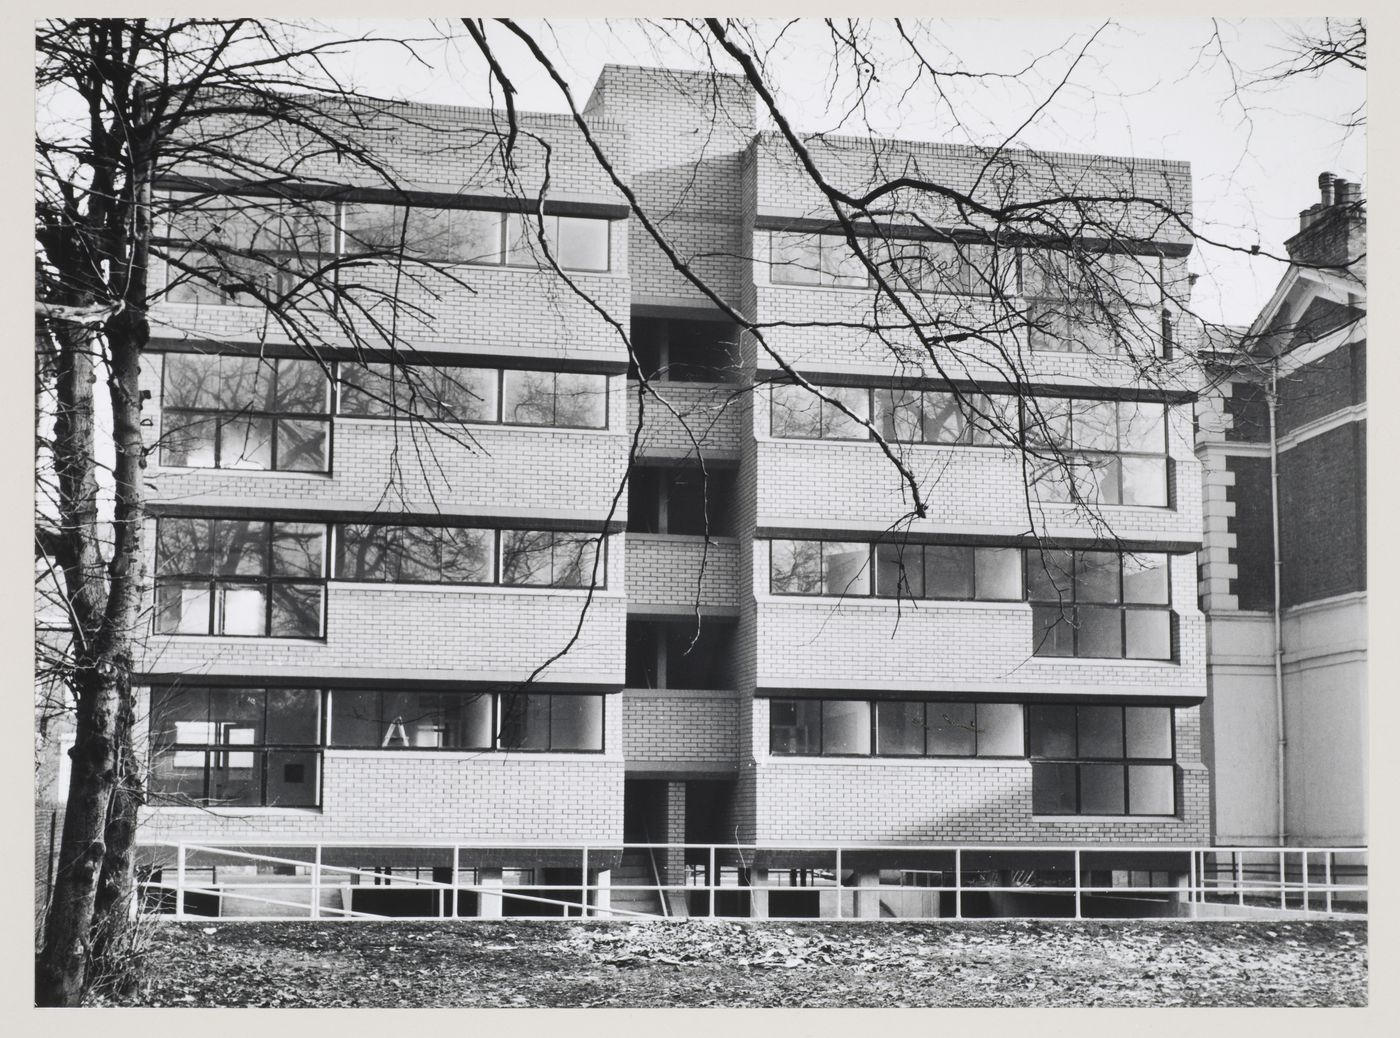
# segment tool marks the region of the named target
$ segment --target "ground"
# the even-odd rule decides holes
[[[424,1007],[731,1006],[840,1007],[959,1006],[1359,1006],[1367,1003],[1367,927],[1363,921],[1259,922],[1043,922],[1000,920],[910,923],[806,922],[571,922],[562,920],[434,923],[152,923],[144,982],[137,993],[118,1004],[136,1006]]]

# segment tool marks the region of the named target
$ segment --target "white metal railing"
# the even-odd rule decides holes
[[[688,866],[684,882],[633,884],[625,889],[653,891],[664,906],[670,893],[689,899],[691,917],[794,918],[773,908],[793,910],[793,892],[805,892],[801,914],[837,918],[960,918],[984,914],[975,906],[966,913],[965,898],[1007,894],[995,914],[1029,919],[1102,916],[1106,898],[1123,899],[1118,908],[1150,914],[1150,901],[1169,906],[1155,913],[1188,916],[1249,914],[1252,909],[1356,917],[1367,910],[1367,849],[1354,847],[1236,847],[811,843],[725,844],[661,843],[611,844],[417,841],[398,842],[255,840],[259,852],[239,849],[244,845],[189,841],[143,843],[146,854],[173,850],[174,876],[143,881],[146,910],[180,919],[211,914],[196,898],[216,898],[219,915],[227,905],[287,909],[299,917],[313,919],[460,918],[461,894],[476,897],[475,917],[539,915],[584,918],[657,918],[653,914],[612,906],[609,870],[624,849],[644,850],[654,862],[655,851],[678,851]],[[470,879],[463,882],[463,851],[470,862],[482,851],[496,858],[511,850],[523,861],[546,850],[555,863],[577,856],[578,883],[505,882],[503,867],[469,867]],[[451,879],[424,879],[417,864],[413,874],[325,862],[326,849],[352,849],[368,862],[393,862],[395,853],[438,853]],[[429,911],[378,913],[353,908],[356,891],[436,891]],[[291,869],[291,874],[218,879],[216,869],[230,866]],[[1148,883],[1087,881],[1101,874],[1148,873]],[[289,913],[254,913],[237,917],[249,920],[285,919]],[[189,874],[195,869],[212,872],[206,883]],[[1041,858],[1041,864],[1025,865],[1028,856]],[[1016,898],[1041,898],[1017,906]]]

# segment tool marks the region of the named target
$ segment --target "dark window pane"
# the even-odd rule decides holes
[[[1126,813],[1124,766],[1116,764],[1079,764],[1080,800],[1079,813],[1089,815],[1120,815]]]
[[[393,253],[398,252],[408,236],[408,212],[407,207],[376,203],[347,203],[342,206],[342,223],[346,252],[351,255],[377,252]]]
[[[446,528],[441,531],[441,580],[446,583],[475,584],[487,584],[493,582],[495,531],[466,528]]]
[[[398,579],[398,560],[396,544],[396,528],[382,525],[355,525],[338,526],[336,573],[341,580],[373,582],[392,582]]]
[[[266,754],[267,789],[265,806],[290,807],[313,807],[319,803],[319,769],[321,754],[315,751],[271,751]]]
[[[185,414],[177,412],[165,412],[162,417],[161,454],[161,465],[176,467],[214,467],[216,463],[216,443],[219,421],[215,416]]]
[[[955,394],[950,391],[928,391],[923,394],[923,438],[925,442],[940,444],[954,444],[970,442],[971,436],[963,405]]]
[[[924,754],[925,704],[920,702],[904,702],[880,701],[876,704],[876,752],[882,755],[917,756]]]
[[[163,354],[163,390],[161,404],[163,408],[186,408],[217,409],[222,407],[219,390],[219,357],[212,355],[177,353]]]
[[[1122,612],[1119,608],[1104,606],[1079,606],[1076,611],[1079,627],[1079,634],[1076,654],[1081,657],[1100,658],[1117,658],[1123,656]]]
[[[232,806],[258,806],[262,800],[262,777],[263,753],[249,751],[219,751],[209,753],[209,799],[216,804]]]
[[[492,725],[493,697],[486,693],[444,695],[443,717],[445,729],[443,745],[449,748],[462,749],[490,749],[492,744]]]
[[[508,585],[548,586],[552,579],[553,534],[548,531],[529,531],[507,530],[501,532],[502,554],[502,566],[501,583]]]
[[[798,541],[776,540],[771,542],[771,592],[777,594],[821,594],[822,586],[821,541]]]
[[[1131,609],[1126,611],[1126,657],[1137,659],[1156,659],[1165,660],[1171,658],[1171,614],[1168,610],[1148,609]]]
[[[776,385],[772,387],[771,435],[776,438],[820,438],[822,431],[820,398],[799,385]]]
[[[271,637],[311,638],[320,637],[322,633],[321,623],[324,587],[320,585],[294,585],[272,584]]]
[[[1037,763],[1032,764],[1032,811],[1038,815],[1072,814],[1077,812],[1076,781],[1077,765],[1064,763]]]
[[[384,724],[382,743],[386,748],[413,748],[430,749],[441,748],[444,744],[445,720],[445,704],[450,701],[455,703],[455,696],[444,693],[409,691],[403,692],[384,693],[381,707]]]
[[[500,739],[499,744],[501,749],[534,750],[547,750],[549,745],[549,720],[550,696],[542,694],[509,694],[501,697]]]
[[[896,390],[876,389],[874,393],[875,424],[882,437],[891,441],[917,443],[922,439],[922,394],[916,390]]]
[[[1074,499],[1071,490],[1074,474],[1071,470],[1073,458],[1062,459],[1055,458],[1034,462],[1031,474],[1030,483],[1034,500],[1043,503],[1069,503]]]
[[[274,420],[270,418],[246,416],[232,416],[221,419],[219,426],[219,468],[267,470],[274,468],[272,448]]]
[[[1074,594],[1073,579],[1073,558],[1071,552],[1058,549],[1041,549],[1031,548],[1026,550],[1026,580],[1029,599],[1033,601],[1057,602],[1062,600],[1068,602],[1073,601]]]
[[[260,411],[274,410],[274,368],[272,362],[256,356],[225,354],[219,357],[219,373],[220,377],[219,406],[226,410],[250,409]]]
[[[1076,721],[1074,707],[1062,705],[1031,705],[1026,708],[1027,716],[1026,724],[1029,752],[1032,757],[1051,758],[1073,758],[1075,754]]]
[[[314,420],[277,420],[277,444],[275,466],[278,470],[326,472],[328,465],[329,423]]]
[[[847,755],[868,755],[870,751],[870,705],[868,701],[838,701],[828,700],[822,702],[822,752],[826,754]]]
[[[1122,725],[1123,721],[1122,708],[1113,706],[1079,706],[1078,711],[1078,757],[1083,758],[1122,758],[1124,749]]]
[[[1172,759],[1172,710],[1168,707],[1124,707],[1126,731],[1126,756],[1133,758],[1151,758]]]
[[[1024,400],[1023,415],[1023,432],[1027,445],[1047,451],[1056,448],[1062,450],[1070,448],[1069,426],[1070,403],[1066,398],[1043,397],[1029,397]]]
[[[1121,461],[1122,483],[1122,504],[1163,507],[1168,506],[1167,477],[1167,462],[1165,458],[1123,457]]]
[[[985,757],[1021,757],[1025,755],[1025,744],[1022,720],[1022,708],[1019,704],[979,703],[976,710],[977,733],[977,755]]]
[[[821,702],[808,700],[775,700],[769,700],[770,720],[770,751],[775,754],[816,755],[820,753]]]
[[[924,549],[925,571],[925,586],[928,597],[957,600],[972,600],[974,591],[975,560],[973,548],[965,546],[929,545]]]
[[[152,806],[204,799],[205,794],[205,777],[206,755],[204,751],[193,751],[160,749],[153,753],[148,781],[148,789],[152,799]]]
[[[223,584],[216,587],[216,633],[240,636],[262,636],[267,634],[267,585],[251,585]]]
[[[398,567],[398,581],[406,583],[438,583],[441,578],[439,531],[434,527],[404,526],[396,528],[396,537],[399,560]]]
[[[665,624],[667,652],[666,659],[666,687],[678,689],[727,689],[733,687],[733,643],[735,628],[733,624],[714,618],[705,618],[697,635],[694,620]]]
[[[1168,556],[1159,554],[1127,553],[1122,556],[1124,601],[1128,603],[1165,605],[1169,603]]]
[[[282,412],[313,414],[326,414],[328,410],[330,384],[325,371],[321,364],[311,360],[285,359],[276,360],[276,395],[273,409]]]
[[[1086,552],[1077,553],[1075,576],[1075,596],[1078,602],[1115,603],[1120,600],[1119,580],[1120,574],[1120,556],[1113,552]]]
[[[157,575],[178,574],[194,574],[208,571],[212,562],[206,549],[207,539],[207,521],[186,518],[170,517],[159,520],[157,531]]]
[[[916,545],[890,544],[876,545],[876,594],[885,597],[924,598],[924,582],[923,547]]]
[[[978,600],[1020,600],[1023,596],[1021,570],[1022,551],[1015,548],[979,548],[974,550],[975,566],[975,593]]]
[[[322,524],[279,522],[272,525],[272,574],[279,576],[322,577],[323,571],[325,528]]]
[[[1075,611],[1072,605],[1033,605],[1032,610],[1034,636],[1033,654],[1037,656],[1070,657],[1075,655],[1074,641]]]
[[[849,596],[864,596],[870,594],[870,546],[863,543],[822,542],[823,593],[828,595]]]
[[[434,419],[479,422],[493,422],[497,420],[498,373],[496,369],[448,367],[424,372],[424,393],[428,398],[427,414]]]
[[[554,423],[555,406],[554,375],[548,372],[509,370],[504,373],[503,421],[510,424],[549,425]]]
[[[1115,401],[1078,400],[1074,402],[1072,424],[1073,446],[1079,449],[1102,451],[1116,451],[1118,447],[1118,407]]]
[[[316,744],[320,742],[320,714],[321,694],[319,690],[305,689],[274,689],[266,691],[266,728],[262,737],[263,742],[269,744]]]
[[[1118,456],[1098,455],[1073,455],[1068,460],[1069,471],[1079,500],[1092,505],[1116,505],[1122,503],[1120,486],[1121,474],[1121,460]]]
[[[1129,775],[1129,789],[1128,812],[1134,815],[1170,815],[1175,813],[1174,790],[1174,767],[1170,765],[1130,765],[1128,769]]]
[[[599,751],[603,750],[603,695],[584,695],[576,696],[556,695],[552,697],[550,746],[552,750]]]
[[[826,439],[868,439],[868,431],[861,421],[869,421],[870,395],[867,389],[856,387],[825,387],[823,391],[828,399],[821,401],[822,423],[821,436]],[[837,404],[849,411],[849,415],[840,409]]]
[[[341,386],[338,409],[340,414],[354,416],[391,416],[402,412],[400,400],[405,396],[400,368],[386,364],[373,364],[363,365],[343,361],[338,369]]]
[[[605,375],[572,373],[560,373],[555,376],[555,389],[556,399],[554,424],[561,427],[578,428],[604,428],[606,424],[608,379]]]
[[[989,395],[977,393],[965,395],[967,418],[971,433],[971,443],[979,445],[1006,445],[1014,442],[1018,431],[1017,402],[1015,398],[1002,395]]]
[[[210,630],[210,582],[188,582],[162,581],[157,585],[155,631],[161,634],[208,634]]]
[[[818,284],[821,279],[820,245],[817,235],[780,232],[771,232],[771,282],[782,284]]]
[[[229,520],[209,520],[210,549],[214,560],[213,572],[218,575],[262,575],[267,573],[267,555],[269,523],[261,521]]]
[[[976,707],[970,703],[943,703],[933,702],[927,704],[928,752],[934,756],[973,757],[976,753]]]
[[[1122,401],[1119,405],[1119,417],[1120,450],[1128,452],[1166,454],[1166,436],[1165,405],[1158,403],[1142,403],[1131,401]]]
[[[330,744],[336,746],[365,747],[380,747],[384,734],[381,726],[380,707],[380,693],[342,690],[336,690],[331,693],[330,724]]]
[[[558,262],[561,268],[588,271],[606,271],[609,267],[609,231],[611,224],[608,220],[561,216],[558,219]]]
[[[472,210],[459,210],[452,213],[451,258],[457,262],[491,264],[499,264],[502,259],[502,233],[503,213]]]
[[[566,588],[588,587],[595,581],[600,588],[606,584],[606,574],[601,564],[597,562],[598,538],[585,534],[558,533],[554,535],[554,544],[551,585],[555,587]]]
[[[208,724],[209,710],[208,690],[181,686],[157,687],[151,691],[150,728],[152,742],[160,747],[177,743],[208,743],[211,738]]]

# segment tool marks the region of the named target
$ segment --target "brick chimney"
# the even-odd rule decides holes
[[[1353,262],[1365,252],[1366,223],[1365,208],[1359,183],[1349,181],[1324,171],[1318,176],[1319,201],[1299,213],[1299,232],[1284,243],[1290,258],[1300,263],[1341,266]]]

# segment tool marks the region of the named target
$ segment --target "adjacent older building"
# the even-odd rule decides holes
[[[258,850],[292,844],[326,864],[454,878],[472,888],[581,881],[576,847],[589,846],[587,881],[725,876],[749,890],[818,881],[796,845],[1202,845],[1209,840],[1210,783],[1200,748],[1207,628],[1196,601],[1202,479],[1191,436],[1195,369],[1173,342],[1173,314],[1186,304],[1188,232],[1163,214],[1190,211],[1186,164],[1076,155],[994,156],[970,147],[830,136],[806,144],[831,189],[856,192],[896,170],[1004,203],[1058,192],[1123,198],[1094,221],[998,233],[942,195],[905,191],[881,219],[846,228],[785,139],[756,129],[753,96],[740,78],[607,66],[586,108],[587,125],[637,199],[634,209],[567,116],[521,113],[512,168],[500,166],[501,112],[408,105],[365,106],[364,131],[401,174],[396,184],[348,173],[334,154],[301,154],[293,180],[231,182],[217,169],[184,169],[168,180],[170,263],[149,362],[152,612],[144,662],[152,795],[141,826],[150,862],[171,868],[174,841]],[[400,299],[393,321],[366,307],[311,356],[246,293],[193,275],[226,243],[340,265],[340,281]],[[622,842],[758,845],[764,855],[687,853],[619,856]],[[897,883],[918,870],[847,857],[847,870]],[[1085,300],[1108,286],[1112,328],[1096,330]],[[1099,289],[1076,285],[1069,255],[1102,267]],[[453,910],[497,914],[501,901],[472,895]],[[983,868],[1049,867],[1050,858],[992,859]],[[953,869],[951,856],[929,855],[922,873]],[[245,146],[277,148],[252,127]],[[361,888],[355,910],[384,907]],[[912,328],[937,329],[933,349]]]
[[[1366,216],[1359,186],[1325,173],[1319,178],[1320,200],[1300,214],[1300,231],[1285,243],[1292,263],[1265,308],[1232,348],[1218,351],[1217,389],[1201,397],[1197,449],[1204,465],[1206,549],[1202,557],[1202,601],[1210,626],[1207,752],[1214,778],[1214,830],[1220,843],[1365,846],[1368,834],[1366,499]]]

